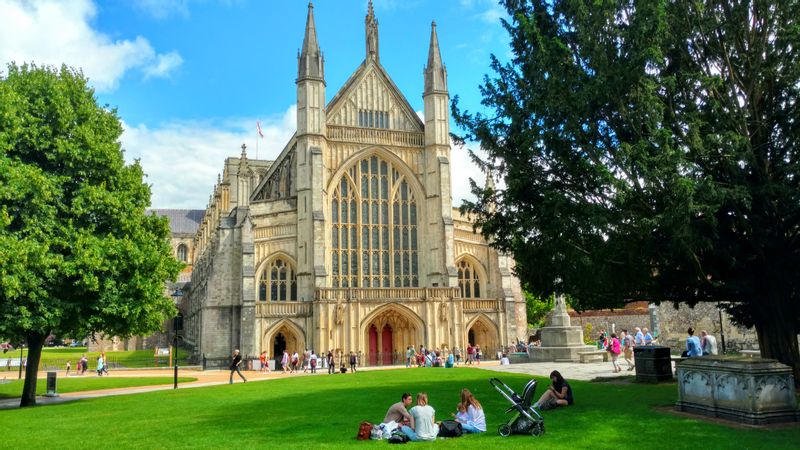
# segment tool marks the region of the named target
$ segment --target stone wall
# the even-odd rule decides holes
[[[657,305],[649,305],[645,302],[634,302],[619,310],[592,310],[579,313],[575,311],[570,312],[572,326],[581,326],[586,334],[587,324],[591,324],[591,330],[588,334],[592,339],[596,338],[601,328],[619,333],[622,329],[627,329],[631,332],[636,327],[647,328],[657,333],[659,343],[677,349],[683,349],[685,345],[686,332],[689,327],[693,327],[699,337],[700,330],[705,330],[717,338],[719,349],[722,350],[722,343],[719,312],[715,303],[700,303],[693,308],[682,303],[677,309],[670,302]],[[754,329],[749,329],[732,324],[728,315],[722,311],[722,328],[724,332],[726,352],[745,349],[758,349],[757,335]]]

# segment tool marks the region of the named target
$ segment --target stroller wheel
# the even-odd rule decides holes
[[[511,427],[507,424],[503,424],[498,428],[498,432],[500,436],[505,437],[507,437],[511,435]]]
[[[543,422],[539,422],[539,423],[534,424],[531,429],[531,434],[536,437],[541,436],[545,433],[544,423]]]

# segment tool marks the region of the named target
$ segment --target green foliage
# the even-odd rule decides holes
[[[511,57],[507,64],[492,57],[493,78],[487,77],[481,89],[488,114],[461,112],[453,99],[455,121],[467,131],[461,138],[479,142],[489,157],[477,162],[504,181],[498,188],[472,186],[478,200],[462,205],[497,248],[513,253],[524,289],[542,298],[556,291],[573,295],[576,310],[616,307],[631,300],[688,302],[722,301],[737,321],[756,328],[766,354],[794,366],[796,376],[800,375],[800,358],[796,336],[800,328],[800,191],[800,4],[795,0],[764,1],[666,1],[504,0],[512,21],[503,23],[510,35]]]
[[[546,299],[543,299],[527,292],[524,293],[526,303],[527,319],[529,326],[533,328],[539,328],[544,325],[546,315],[552,310],[554,303],[554,296],[547,297]]]
[[[172,257],[168,243],[169,231],[166,219],[144,215],[151,197],[139,162],[126,166],[118,139],[123,131],[116,111],[99,106],[82,73],[64,66],[60,69],[12,64],[0,81],[0,335],[17,342],[25,339],[32,350],[32,369],[26,372],[26,393],[21,404],[35,404],[34,383],[39,352],[45,337],[51,333],[63,336],[84,336],[99,333],[124,337],[158,330],[165,319],[175,313],[170,299],[163,295],[164,281],[176,279],[180,264]]]
[[[512,417],[504,412],[511,405],[489,385],[488,378],[495,375],[477,368],[384,370],[342,375],[315,375],[203,388],[181,389],[76,401],[48,408],[0,410],[4,444],[8,448],[49,448],[56,442],[76,443],[86,439],[88,423],[92,430],[104,430],[114,448],[228,448],[233,438],[239,448],[272,448],[276,442],[283,448],[387,448],[383,441],[357,442],[354,437],[362,420],[378,423],[392,403],[399,401],[401,393],[426,391],[436,412],[436,420],[445,420],[454,411],[462,388],[468,388],[482,404],[486,416],[487,432],[453,439],[438,440],[433,444],[407,444],[412,447],[465,449],[476,448],[528,449],[535,448],[618,448],[620,437],[635,436],[636,445],[642,448],[663,448],[666,441],[674,449],[725,448],[733,443],[742,448],[786,448],[788,443],[800,441],[800,428],[787,427],[766,431],[757,429],[725,426],[709,421],[679,416],[673,413],[677,386],[673,383],[655,385],[581,382],[568,378],[576,396],[574,406],[543,413],[547,432],[540,438],[522,435],[505,438],[498,436],[496,429]],[[519,393],[531,377],[524,374],[503,373],[499,377]],[[549,383],[545,378],[537,377],[540,395]],[[692,437],[688,439],[668,439],[676,435]]]

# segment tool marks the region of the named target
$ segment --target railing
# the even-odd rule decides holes
[[[311,315],[312,305],[310,302],[298,302],[258,302],[256,305],[256,317],[260,318],[275,317],[306,317]]]
[[[316,292],[316,300],[321,301],[357,300],[362,301],[378,300],[382,301],[389,300],[422,300],[432,298],[453,298],[457,296],[459,292],[458,288],[318,288]]]
[[[464,312],[492,312],[499,311],[501,305],[499,300],[495,299],[462,299],[462,305]]]
[[[397,146],[408,146],[419,147],[424,146],[424,133],[380,129],[349,127],[327,125],[327,139],[332,140],[359,143],[379,144]]]

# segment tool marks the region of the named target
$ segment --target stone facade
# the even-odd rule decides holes
[[[505,343],[517,341],[526,334],[525,308],[511,258],[497,253],[472,227],[471,221],[452,208],[447,72],[440,56],[436,26],[432,25],[428,59],[423,78],[424,120],[419,118],[380,63],[378,23],[370,2],[365,22],[366,58],[326,106],[324,60],[318,44],[313,9],[310,4],[302,48],[298,56],[297,97],[297,130],[274,162],[249,159],[244,146],[240,158],[228,158],[192,245],[194,269],[187,288],[186,341],[198,356],[224,359],[237,347],[247,356],[266,351],[271,357],[285,350],[302,352],[304,348],[361,352],[363,364],[389,364],[409,345],[448,348],[478,343],[488,356]]]

